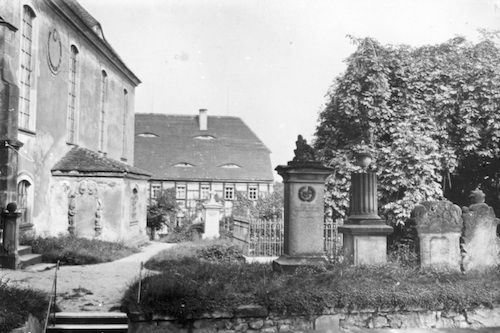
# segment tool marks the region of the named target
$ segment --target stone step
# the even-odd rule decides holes
[[[25,254],[19,256],[20,264],[21,268],[25,268],[28,266],[40,263],[42,262],[42,255],[38,254]]]
[[[55,319],[57,324],[128,324],[128,318],[126,313],[118,312],[59,312],[55,314]]]
[[[28,254],[32,254],[32,250],[31,246],[21,245],[18,248],[18,253],[20,256],[23,255]]]
[[[128,329],[128,324],[57,324],[55,325],[48,325],[46,332],[49,333],[79,333],[83,332],[90,333],[127,333]]]

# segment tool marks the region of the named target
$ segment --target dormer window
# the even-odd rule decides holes
[[[158,137],[158,135],[153,133],[147,132],[146,133],[142,133],[136,135],[139,137],[152,138],[154,138]]]
[[[211,135],[200,135],[195,137],[194,138],[194,139],[203,140],[212,140],[217,138]]]
[[[194,167],[194,165],[186,162],[183,162],[181,163],[176,164],[173,166],[178,167]]]
[[[219,167],[223,168],[232,169],[237,169],[242,167],[238,165],[233,163],[228,163],[230,164],[226,164]]]

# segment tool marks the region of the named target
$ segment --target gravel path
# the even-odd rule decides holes
[[[151,242],[139,252],[130,256],[113,262],[93,265],[71,266],[61,266],[57,275],[57,304],[62,311],[70,312],[89,311],[117,311],[123,294],[129,284],[135,280],[139,275],[141,262],[145,262],[151,257],[161,251],[169,248],[175,245],[159,242]],[[32,272],[25,270],[14,271],[0,268],[0,281],[10,284],[42,290],[51,293],[55,269],[51,269],[39,272]]]

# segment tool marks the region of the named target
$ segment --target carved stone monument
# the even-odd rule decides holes
[[[495,215],[493,208],[484,203],[484,193],[479,190],[475,190],[471,195],[473,203],[471,206],[462,208],[462,217],[464,225],[462,236],[463,243],[462,246],[462,253],[463,259],[462,266],[464,271],[477,270],[483,270],[490,267],[494,267],[500,265],[500,240],[496,234],[497,227],[500,223],[500,221]]]
[[[300,135],[296,143],[297,147],[294,159],[286,165],[280,165],[275,170],[283,177],[284,187],[284,254],[273,262],[274,269],[281,271],[292,271],[301,266],[322,265],[327,263],[324,253],[323,230],[324,226],[324,187],[325,179],[334,172],[333,168],[323,166],[320,162],[316,161],[314,151]]]
[[[362,172],[352,172],[351,180],[350,216],[345,224],[338,227],[338,231],[343,234],[343,245],[344,255],[347,261],[355,265],[360,265],[364,264],[368,265],[385,263],[387,260],[387,236],[393,232],[393,228],[386,225],[384,220],[378,216],[377,185],[377,177],[375,172],[365,171],[371,162],[371,155],[367,153],[360,153],[357,157],[357,164],[362,167]]]
[[[446,269],[460,270],[461,259],[460,248],[460,238],[463,226],[461,214],[461,209],[456,205],[448,201],[436,201],[434,202],[426,202],[416,205],[412,213],[412,218],[415,224],[418,236],[417,245],[417,251],[419,255],[421,267],[428,267],[440,269]]]
[[[213,191],[210,195],[210,199],[208,203],[203,204],[203,211],[204,231],[201,239],[211,239],[220,237],[220,212],[223,207],[222,205],[215,201],[214,195]]]

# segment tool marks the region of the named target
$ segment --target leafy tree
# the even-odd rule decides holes
[[[178,204],[176,200],[176,195],[175,188],[163,189],[156,198],[150,200],[147,210],[147,226],[151,228],[153,237],[154,239],[154,232],[166,226],[172,231],[175,225],[176,214],[179,208]]]
[[[488,203],[498,210],[500,206],[498,199],[500,180],[497,167],[500,163],[500,51],[492,40],[496,33],[483,33],[483,41],[476,44],[469,43],[462,37],[456,37],[442,44],[413,47],[406,45],[382,45],[373,38],[350,38],[358,49],[346,60],[347,70],[335,79],[327,94],[328,102],[320,114],[314,145],[323,161],[337,168],[337,173],[328,180],[326,202],[331,207],[334,217],[343,217],[347,215],[350,172],[358,168],[352,164],[356,152],[368,149],[374,156],[374,162],[371,167],[379,176],[379,201],[381,205],[381,212],[394,224],[404,223],[416,203],[426,200],[438,200],[445,196],[459,205],[467,205],[469,192],[479,186],[490,196]]]
[[[248,214],[253,217],[263,219],[271,219],[275,217],[280,217],[284,205],[283,188],[283,183],[275,183],[273,192],[263,196],[261,196],[255,200],[251,200],[247,198],[246,193],[237,192],[236,199],[233,203],[232,214],[235,216],[247,216]]]

